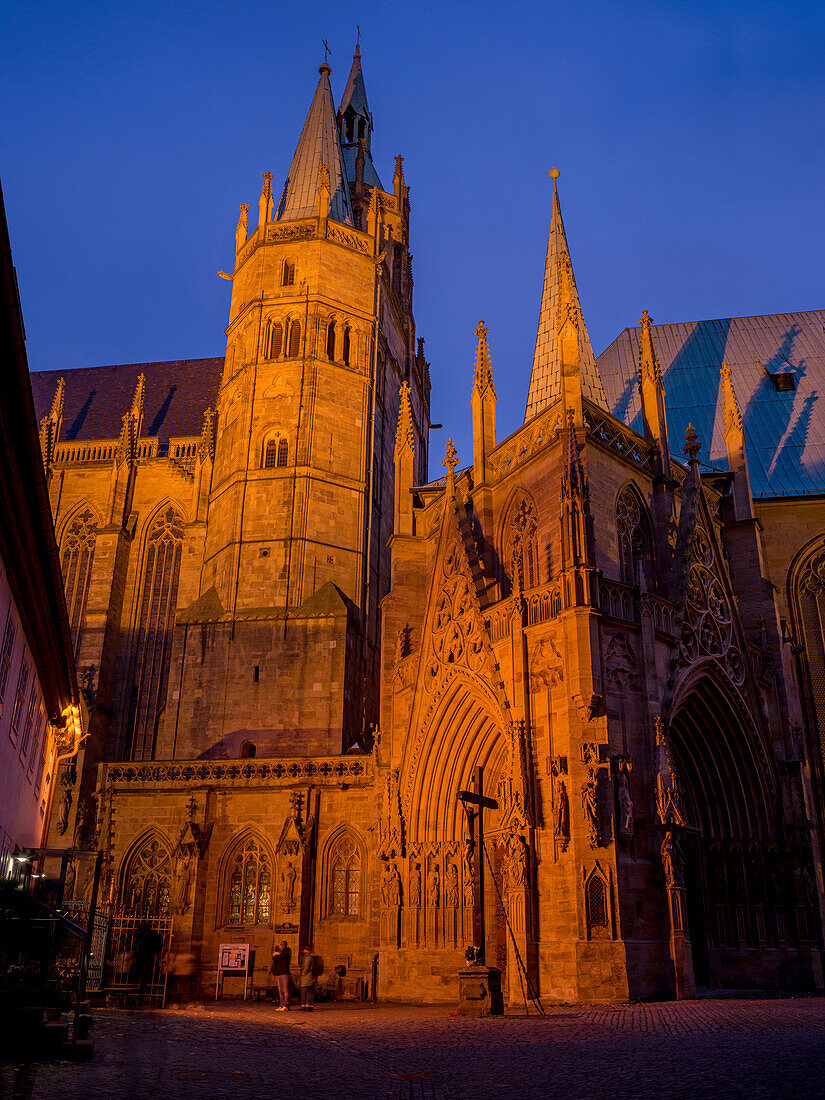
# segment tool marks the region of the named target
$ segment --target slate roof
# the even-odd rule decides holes
[[[336,117],[329,80],[330,67],[325,64],[319,68],[320,77],[279,201],[276,220],[292,220],[317,216],[317,194],[320,165],[325,164],[329,167],[330,189],[329,219],[349,225],[354,225],[350,196],[340,149]]]
[[[201,435],[204,411],[216,402],[224,361],[223,357],[157,362],[33,372],[31,382],[38,421],[49,412],[59,379],[65,378],[64,411],[60,438],[63,442],[119,438],[123,416],[131,406],[139,374],[143,373],[146,380],[142,437],[157,436],[162,443],[172,437]]]
[[[561,366],[556,330],[562,275],[562,265],[566,266],[569,274],[569,292],[579,317],[579,360],[583,396],[607,410],[607,403],[584,320],[570,260],[569,250],[562,218],[556,183],[554,178],[551,222],[549,231],[543,289],[535,351],[525,415],[525,424],[552,404],[561,396]]]
[[[357,128],[354,133],[355,140],[347,145],[346,138],[345,123],[343,116],[348,107],[352,107],[353,111],[366,121],[364,181],[367,186],[376,187],[383,191],[383,187],[372,160],[371,152],[372,117],[369,111],[361,64],[360,49],[356,48],[346,86],[339,106],[338,115],[341,120],[340,138],[347,179],[351,184],[356,178],[355,164],[358,150]]]
[[[663,374],[671,451],[680,457],[686,426],[691,421],[702,444],[699,460],[727,470],[722,423],[721,364],[728,362],[745,429],[746,447],[753,495],[763,497],[825,493],[825,401],[819,401],[825,388],[825,310],[658,325],[651,327]],[[638,431],[642,431],[638,378],[640,328],[625,329],[597,360],[612,414]],[[793,372],[796,389],[777,393],[770,374]]]

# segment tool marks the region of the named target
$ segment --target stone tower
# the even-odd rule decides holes
[[[249,233],[245,203],[238,222],[226,355],[216,407],[213,456],[198,600],[178,616],[169,677],[169,696],[154,755],[238,754],[243,744],[259,755],[278,751],[339,752],[367,731],[377,716],[378,605],[389,586],[388,540],[392,532],[395,429],[401,383],[409,385],[417,470],[425,470],[429,406],[429,369],[416,347],[408,237],[409,205],[401,158],[397,157],[392,192],[384,192],[370,156],[372,118],[367,108],[360,53],[356,52],[341,106],[334,110],[327,63],[320,67],[317,87],[277,205],[273,198],[270,173],[264,173],[257,227]]]

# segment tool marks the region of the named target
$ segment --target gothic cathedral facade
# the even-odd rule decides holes
[[[503,441],[496,438],[496,399],[486,327],[479,325],[472,394],[473,456],[463,468],[449,444],[441,480],[427,482],[430,373],[413,321],[408,192],[400,156],[386,191],[371,158],[372,124],[358,51],[337,111],[325,63],[280,197],[265,174],[255,229],[241,206],[225,358],[57,372],[33,378],[44,414],[41,437],[77,659],[90,710],[89,735],[75,765],[60,778],[62,803],[50,835],[53,845],[104,850],[104,896],[111,906],[170,924],[172,953],[194,957],[200,991],[214,987],[220,943],[249,943],[255,950],[255,984],[265,984],[273,938],[306,944],[384,997],[450,1001],[473,929],[474,859],[488,861],[486,960],[501,967],[509,1001],[521,1000],[521,975],[546,999],[597,1000],[692,994],[697,986],[822,985],[821,747],[803,663],[785,643],[784,581],[769,576],[758,509],[750,490],[744,431],[730,370],[720,380],[729,470],[703,470],[694,432],[672,453],[655,331],[646,314],[640,323],[638,375],[643,423],[637,432],[611,413],[581,311],[554,178],[552,214],[537,345],[524,425]],[[458,795],[480,764],[493,800],[485,852],[472,851]]]

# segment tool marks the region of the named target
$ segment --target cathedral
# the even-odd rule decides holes
[[[89,712],[84,748],[60,773],[48,845],[104,853],[102,896],[111,913],[154,922],[167,938],[164,959],[191,958],[195,993],[214,995],[221,944],[247,944],[254,954],[253,985],[266,986],[273,940],[312,945],[352,995],[451,1002],[483,903],[486,962],[501,969],[504,1000],[595,1001],[693,995],[697,988],[822,988],[822,776],[825,721],[825,428],[814,407],[825,355],[823,312],[657,327],[646,313],[596,360],[582,313],[553,169],[550,225],[535,353],[523,426],[499,440],[490,334],[480,322],[470,392],[474,453],[460,458],[448,442],[440,480],[427,481],[430,372],[413,318],[408,189],[400,156],[385,190],[372,155],[372,123],[358,49],[337,109],[325,62],[281,192],[264,173],[255,228],[240,205],[225,357],[35,373],[32,382],[78,670]],[[486,844],[474,847],[459,794],[483,774]],[[480,859],[488,868],[483,900],[478,895]],[[82,898],[81,873],[67,887]]]

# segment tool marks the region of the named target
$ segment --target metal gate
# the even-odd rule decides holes
[[[144,917],[125,910],[113,910],[109,925],[109,939],[106,960],[104,989],[116,996],[120,996],[126,1005],[132,997],[136,1003],[148,1003],[163,1007],[165,1002],[172,928],[172,917]],[[161,948],[150,958],[144,953],[142,966],[139,948],[143,934],[149,928],[160,937]]]
[[[110,916],[110,907],[106,905],[96,907],[87,976],[87,991],[99,991],[103,989],[104,964],[106,953],[106,945]],[[55,968],[58,975],[67,983],[77,982],[83,945],[83,941],[72,936],[66,936],[55,954]],[[88,929],[90,903],[83,901],[72,901],[64,904],[62,913],[82,929]]]

